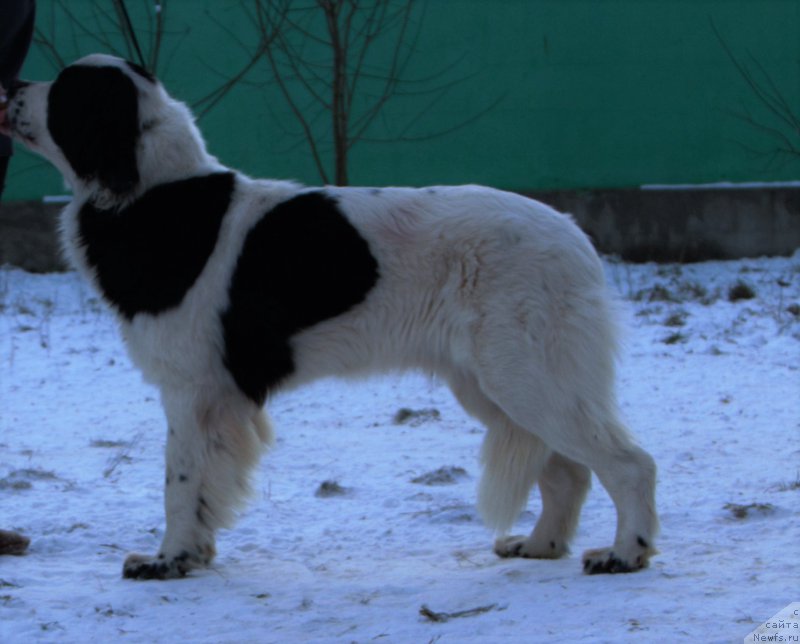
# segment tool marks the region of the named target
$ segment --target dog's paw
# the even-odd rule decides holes
[[[525,544],[526,538],[522,536],[508,536],[496,539],[494,546],[494,551],[496,555],[502,558],[524,557],[522,550],[523,545]]]
[[[585,573],[590,575],[599,574],[610,574],[635,572],[647,567],[649,563],[648,558],[644,553],[638,555],[631,559],[623,558],[617,555],[612,548],[605,548],[601,549],[589,550],[583,554],[583,569]]]
[[[561,544],[551,541],[546,544],[537,544],[530,537],[518,536],[510,536],[497,539],[494,545],[494,551],[499,557],[506,558],[519,557],[523,558],[544,559],[558,559],[568,554],[569,550],[565,544]]]
[[[128,579],[145,580],[162,580],[184,577],[190,568],[187,564],[188,556],[182,560],[178,557],[167,560],[162,554],[157,557],[135,554],[131,554],[126,558],[123,568],[123,577]]]
[[[213,547],[203,554],[191,555],[187,550],[176,556],[170,557],[160,554],[156,557],[136,554],[131,554],[126,558],[123,568],[123,577],[128,579],[145,580],[164,580],[184,577],[189,571],[196,568],[208,566],[214,556]]]

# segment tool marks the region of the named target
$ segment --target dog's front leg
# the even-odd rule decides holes
[[[125,577],[136,579],[166,579],[184,576],[190,569],[208,566],[215,555],[215,530],[232,524],[236,509],[247,498],[250,488],[250,475],[263,450],[273,439],[271,424],[261,408],[237,392],[221,393],[214,389],[162,390],[162,400],[169,426],[166,460],[165,505],[167,530],[157,556],[130,555],[125,562],[123,573]]]
[[[123,577],[137,579],[166,579],[184,576],[190,569],[209,565],[215,554],[215,542],[213,524],[209,516],[209,502],[204,497],[203,484],[208,475],[209,459],[208,438],[201,428],[190,396],[177,396],[173,394],[162,396],[169,426],[166,453],[165,497],[166,531],[158,554],[154,556],[130,554],[124,563]]]

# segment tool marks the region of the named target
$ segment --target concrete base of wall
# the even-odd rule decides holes
[[[775,188],[616,190],[541,192],[530,195],[564,212],[572,213],[579,225],[587,232],[601,252],[616,254],[629,261],[667,261],[690,262],[711,259],[734,259],[744,257],[790,255],[800,246],[800,188]]]
[[[528,194],[562,211],[571,213],[602,253],[616,254],[629,261],[674,261],[683,262],[760,256],[789,255],[800,247],[800,188],[748,188],[742,189],[640,190],[613,190],[538,192]],[[33,272],[64,271],[65,265],[59,254],[57,236],[57,216],[62,206],[35,202],[17,202],[0,205],[0,264],[8,263]]]
[[[66,265],[61,257],[57,233],[58,225],[58,214],[64,205],[45,204],[41,202],[5,202],[0,205],[0,264],[10,264],[31,272],[56,272],[66,270]]]

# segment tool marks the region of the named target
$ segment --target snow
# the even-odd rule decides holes
[[[27,556],[0,558],[0,642],[523,642],[738,641],[800,596],[800,256],[679,265],[630,265],[607,259],[608,277],[621,296],[627,341],[618,379],[624,415],[642,444],[659,462],[660,553],[646,570],[632,575],[584,576],[580,568],[580,552],[612,542],[616,516],[608,496],[595,480],[570,557],[558,561],[502,560],[492,555],[491,538],[474,509],[481,427],[459,409],[444,385],[420,375],[385,376],[354,383],[328,380],[277,398],[269,405],[280,439],[258,470],[255,497],[234,528],[219,535],[219,555],[212,568],[168,583],[123,581],[120,566],[127,551],[153,553],[161,539],[164,424],[155,391],[143,383],[125,355],[112,318],[75,274],[33,275],[11,268],[0,269],[0,527],[25,532],[32,540]],[[516,528],[528,533],[540,509],[535,493]],[[729,302],[728,291],[741,280],[756,297]],[[422,412],[394,418],[400,408]]]

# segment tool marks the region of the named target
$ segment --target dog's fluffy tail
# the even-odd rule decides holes
[[[259,409],[254,415],[252,419],[253,424],[256,434],[265,447],[268,448],[272,447],[275,441],[275,437],[273,427],[271,421],[263,409]]]
[[[478,492],[478,509],[486,525],[498,535],[504,534],[510,529],[527,502],[531,489],[538,479],[550,454],[550,450],[539,438],[513,424],[509,421],[488,430],[482,446],[481,461],[484,469]]]

